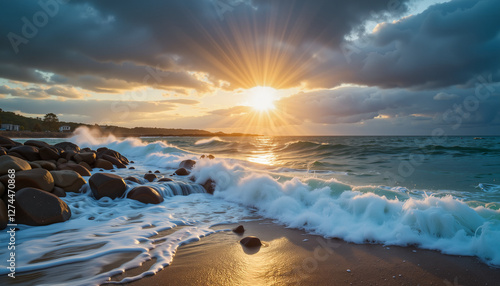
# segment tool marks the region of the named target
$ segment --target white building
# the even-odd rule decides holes
[[[71,131],[71,127],[69,126],[63,125],[65,126],[61,126],[59,129],[60,132],[69,132]]]
[[[19,131],[20,126],[19,125],[9,124],[1,124],[1,128],[2,130],[13,131]]]

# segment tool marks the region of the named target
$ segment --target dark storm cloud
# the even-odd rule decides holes
[[[277,102],[276,106],[291,116],[302,120],[298,123],[310,122],[324,124],[358,123],[374,119],[390,121],[399,121],[404,117],[408,122],[423,121],[427,124],[432,123],[436,125],[452,125],[456,129],[458,125],[500,125],[500,84],[488,85],[489,93],[481,92],[481,86],[467,89],[453,88],[446,92],[426,91],[413,91],[399,88],[389,89],[383,89],[375,87],[343,87],[330,90],[315,91],[306,93],[302,92]]]
[[[500,18],[498,12],[500,8],[500,1],[494,0],[475,1],[471,0],[456,0],[432,6],[421,14],[405,18],[393,23],[385,23],[377,26],[377,32],[367,38],[368,46],[364,47],[358,58],[354,55],[354,65],[359,64],[359,68],[353,71],[353,75],[350,79],[354,82],[385,87],[407,87],[430,88],[464,84],[474,81],[478,74],[492,74],[495,81],[500,81]]]
[[[65,5],[53,0],[41,0],[42,6],[36,1],[11,1],[4,3],[1,11],[0,40],[0,76],[9,79],[31,82],[65,83],[100,92],[112,92],[144,85],[149,85],[164,89],[179,87],[207,91],[207,84],[186,71],[205,72],[212,81],[223,80],[230,82],[233,88],[264,83],[267,72],[272,72],[283,78],[277,80],[283,87],[295,85],[304,80],[302,73],[290,74],[290,66],[299,66],[309,55],[305,52],[314,44],[338,46],[345,35],[358,28],[366,19],[392,13],[397,14],[405,10],[404,1],[389,0],[335,1],[326,0],[306,1],[277,0],[273,1],[228,1],[218,0],[182,1],[124,1],[71,1]],[[37,70],[55,74],[48,80],[37,76]],[[263,70],[269,61],[279,61],[279,65]],[[220,1],[231,7],[228,11],[221,10]]]
[[[98,92],[118,92],[146,85],[162,89],[185,88],[207,91],[211,85],[186,71],[203,72],[217,87],[219,79],[230,82],[232,88],[271,84],[281,87],[297,86],[303,81],[313,88],[330,88],[342,83],[356,83],[379,87],[432,88],[466,83],[479,73],[491,73],[498,81],[500,62],[500,18],[495,11],[500,11],[500,0],[457,0],[432,6],[420,14],[404,18],[394,23],[379,24],[376,34],[363,34],[363,23],[369,19],[383,20],[386,15],[402,15],[406,11],[405,0],[336,1],[326,0],[304,1],[278,0],[231,1],[217,0],[183,1],[119,1],[77,1],[61,4],[55,0],[41,0],[42,6],[35,1],[11,1],[4,3],[1,12],[0,39],[0,77],[34,83],[69,84]],[[360,39],[353,42],[345,42],[345,37],[350,34],[360,35]],[[53,73],[52,78],[44,78],[37,71]],[[39,17],[46,11],[45,18]]]

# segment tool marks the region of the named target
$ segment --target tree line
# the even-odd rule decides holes
[[[58,116],[53,113],[49,113],[45,114],[43,118],[38,117],[34,118],[27,117],[7,111],[0,110],[0,124],[11,124],[20,126],[20,131],[31,131],[35,132],[50,131],[59,131],[59,127],[62,125],[69,125],[73,131],[77,126],[83,125],[78,123],[72,123],[60,122]]]

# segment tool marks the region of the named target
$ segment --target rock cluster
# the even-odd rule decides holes
[[[16,199],[12,201],[16,210],[15,217],[15,223],[33,225],[44,225],[66,221],[72,216],[68,205],[58,197],[65,197],[67,192],[78,193],[87,182],[83,177],[90,176],[93,168],[99,168],[98,160],[102,166],[111,169],[115,166],[120,168],[129,163],[127,158],[115,151],[107,148],[100,148],[97,152],[88,148],[82,149],[72,142],[64,142],[53,145],[37,140],[28,140],[24,144],[16,142],[4,136],[0,136],[0,229],[5,229],[8,220],[7,203],[11,197]],[[15,196],[10,196],[6,187],[9,183],[9,173],[11,169],[15,170],[15,182],[10,189],[15,192]]]
[[[168,183],[174,180],[154,174],[162,174],[159,170],[145,174],[143,179],[134,176],[130,176],[124,179],[118,175],[107,173],[99,173],[99,171],[127,168],[128,164],[133,163],[117,151],[104,147],[93,150],[89,148],[83,148],[71,142],[63,142],[53,145],[37,140],[29,140],[22,144],[14,141],[6,137],[0,136],[0,229],[4,229],[8,224],[7,203],[13,201],[16,209],[16,223],[35,226],[63,222],[71,218],[71,211],[69,207],[60,197],[66,197],[68,193],[79,193],[83,190],[90,190],[93,197],[98,200],[105,197],[113,199],[126,198],[138,201],[147,204],[159,204],[164,200],[159,190],[142,184],[150,182],[161,183]],[[180,163],[178,169],[170,176],[189,176],[197,162],[193,160],[185,160]],[[9,185],[9,173],[11,169],[15,170],[15,185],[12,189],[15,193],[15,201],[9,199],[7,186]],[[208,193],[213,194],[215,187],[215,183],[211,178],[202,184]],[[212,154],[201,158],[213,159]],[[194,182],[194,176],[189,178]]]

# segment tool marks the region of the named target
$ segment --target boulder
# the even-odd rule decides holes
[[[83,161],[79,163],[79,165],[85,168],[89,171],[92,171],[92,167],[87,163]]]
[[[65,164],[69,161],[64,158],[59,158],[57,161],[57,165]]]
[[[35,161],[30,163],[35,163],[41,166],[41,168],[45,169],[49,171],[56,170],[57,166],[53,163],[48,161]]]
[[[8,223],[9,223],[8,213],[6,205],[2,199],[0,199],[0,230],[2,230],[6,228]]]
[[[71,216],[71,211],[66,203],[53,194],[36,188],[23,188],[16,192],[16,199],[15,203],[16,213],[16,223],[35,226],[51,224],[68,220]]]
[[[157,177],[156,175],[151,173],[148,173],[144,175],[144,178],[150,182],[153,182]]]
[[[19,154],[27,160],[30,161],[36,161],[41,159],[38,148],[31,146],[17,146],[10,149],[9,148],[9,153],[15,152],[15,153]]]
[[[133,188],[127,195],[127,199],[128,198],[139,201],[143,203],[150,204],[158,204],[162,202],[164,200],[157,190],[147,186],[141,186]]]
[[[91,176],[91,174],[89,170],[82,166],[75,163],[73,163],[67,162],[69,163],[59,165],[58,168],[60,170],[72,170],[78,173],[82,176]]]
[[[42,160],[56,160],[56,161],[60,158],[60,154],[57,149],[58,148],[50,147],[43,147],[39,149],[39,154]]]
[[[0,156],[7,155],[7,149],[3,147],[0,147]]]
[[[6,189],[2,182],[0,182],[0,199],[4,194]]]
[[[186,176],[190,174],[190,172],[184,168],[180,168],[176,170],[175,173],[176,175],[181,176]]]
[[[208,179],[205,183],[201,184],[204,189],[205,189],[208,194],[213,194],[215,190],[215,181],[211,180],[213,179]]]
[[[66,192],[74,192],[79,193],[82,186],[87,183],[83,177],[78,173],[74,171],[70,170],[60,170],[58,171],[52,171],[50,172],[53,178],[54,178],[54,182],[55,186],[62,188]]]
[[[159,174],[161,172],[159,170],[155,170],[154,172],[155,174]]]
[[[139,184],[141,183],[140,180],[135,177],[130,176],[124,179],[124,180],[132,182],[139,183]]]
[[[62,154],[64,154],[64,158],[69,161],[73,160],[75,155],[79,154],[78,153],[74,151],[70,150],[71,151],[67,151]]]
[[[27,161],[27,159],[18,153],[14,152],[8,152],[7,154],[11,156],[19,158],[23,160]]]
[[[107,147],[102,147],[98,149],[97,150],[97,156],[98,158],[102,158],[103,155],[107,155],[113,157],[114,157],[119,160],[122,164],[126,165],[130,162],[129,161],[126,157],[122,155],[118,152],[114,150],[106,148]]]
[[[30,187],[40,189],[49,192],[53,189],[54,185],[54,180],[51,174],[45,169],[40,168],[38,169],[34,169],[23,171],[16,172],[15,177],[15,186],[14,190],[19,190],[23,188]],[[8,179],[8,175],[4,175],[0,177],[0,181],[5,185],[7,185]]]
[[[96,150],[98,154],[101,153],[102,153],[107,150],[110,150],[106,147],[100,147]]]
[[[1,136],[0,137],[0,146],[8,149],[17,146],[21,145],[23,144],[14,141],[7,137]]]
[[[130,170],[135,170],[135,167],[129,167]]]
[[[61,188],[56,186],[56,188],[55,186],[51,193],[57,196],[58,197],[66,197],[66,192]]]
[[[179,165],[179,168],[184,168],[188,170],[191,170],[194,166],[196,163],[196,161],[192,160],[186,160],[182,161]]]
[[[33,162],[27,162],[29,163],[31,168],[34,169],[38,168],[42,168],[40,164]]]
[[[211,160],[216,159],[214,158],[216,157],[211,154],[210,154],[206,157]]]
[[[29,140],[23,143],[25,144],[23,145],[32,146],[40,149],[45,147],[50,148],[51,146],[47,143],[43,141],[37,140]]]
[[[234,233],[241,234],[245,232],[245,230],[243,226],[241,225],[240,225],[232,230]]]
[[[167,182],[174,181],[170,178],[162,178],[157,181],[159,182]]]
[[[247,247],[258,247],[262,246],[262,243],[260,239],[254,236],[249,236],[247,237],[246,237],[241,240],[240,241],[241,244]]]
[[[53,146],[60,148],[65,151],[71,151],[78,152],[80,151],[80,147],[77,145],[73,143],[69,142],[63,142],[56,144]]]
[[[110,162],[104,159],[97,159],[95,163],[95,167],[98,168],[102,169],[109,170],[113,169],[113,164]]]
[[[105,154],[103,154],[102,157],[102,159],[104,159],[110,162],[118,168],[126,168],[125,164],[124,164],[118,159],[112,156]]]
[[[93,194],[96,199],[99,199],[103,197],[109,197],[113,199],[119,197],[123,196],[125,192],[127,187],[125,182],[121,177],[114,174],[97,173],[93,175],[89,180],[89,184]]]
[[[5,156],[0,156],[0,175],[7,174],[9,169],[13,169],[17,171],[22,171],[28,170],[32,169],[28,162],[22,159],[13,156],[7,155],[3,155]]]
[[[85,152],[74,155],[74,158],[77,163],[84,162],[85,162],[90,165],[94,164],[96,159],[96,154],[92,152]]]

